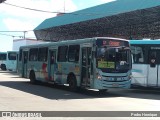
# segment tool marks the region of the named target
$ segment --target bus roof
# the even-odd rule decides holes
[[[0,52],[0,54],[7,54],[7,52]]]
[[[130,40],[129,43],[132,44],[160,44],[160,40]]]
[[[36,46],[40,47],[46,45],[46,46],[51,44],[54,45],[56,44],[57,46],[57,44],[60,45],[75,44],[81,44],[83,40],[83,43],[85,43],[97,40],[98,39],[109,39],[116,40],[127,41],[128,43],[128,40],[119,38],[107,37],[95,37],[93,38],[88,38],[80,39],[72,40],[68,40],[56,42],[42,43],[43,44],[32,45],[22,46],[19,48],[28,47],[32,47]]]
[[[19,52],[17,51],[7,51],[7,53],[14,52]]]

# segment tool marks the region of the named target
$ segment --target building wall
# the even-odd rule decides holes
[[[44,41],[38,41],[35,39],[16,39],[12,41],[14,42],[13,43],[12,50],[15,51],[19,51],[20,46],[24,46],[28,45],[39,44],[44,43]]]

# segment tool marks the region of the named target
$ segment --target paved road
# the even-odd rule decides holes
[[[160,90],[154,90],[132,89],[128,90],[118,89],[112,89],[107,92],[104,94],[100,94],[99,92],[95,91],[87,90],[89,91],[83,90],[81,91],[76,93],[72,92],[69,91],[67,87],[61,86],[55,86],[46,84],[44,85],[33,85],[29,83],[29,79],[24,79],[19,77],[16,73],[0,71],[0,111],[160,111]],[[113,118],[116,119],[121,119],[119,118]],[[83,119],[81,118],[76,118],[79,119]],[[71,120],[74,118],[70,118]],[[61,118],[56,118],[59,119]]]

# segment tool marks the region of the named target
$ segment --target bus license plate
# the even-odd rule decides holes
[[[115,83],[111,85],[113,86],[111,87],[119,87],[119,84]]]

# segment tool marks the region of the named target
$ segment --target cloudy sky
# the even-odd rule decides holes
[[[57,14],[53,13],[50,13],[33,11],[16,7],[12,6],[11,5],[13,5],[24,7],[28,8],[41,10],[55,12],[71,12],[83,9],[94,6],[112,1],[114,0],[6,0],[6,3],[12,4],[10,5],[6,4],[5,3],[1,3],[0,6],[0,51],[7,51],[12,50],[13,39],[20,39],[20,37],[11,37],[14,36],[23,36],[23,32],[3,32],[6,31],[25,31],[32,30],[38,26],[43,21],[48,18],[53,17]],[[28,32],[25,34],[27,38],[33,38],[35,37],[32,31],[30,32]],[[11,35],[12,36],[7,36],[7,35]]]

